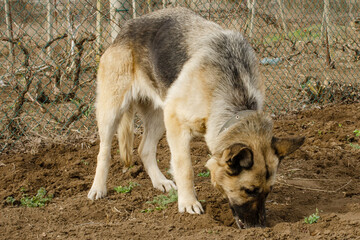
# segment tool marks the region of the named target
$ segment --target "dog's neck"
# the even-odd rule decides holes
[[[221,128],[219,132],[219,134],[224,131],[225,131],[230,127],[241,119],[244,118],[249,115],[258,111],[254,110],[244,110],[237,113],[232,117],[224,123],[224,124]]]
[[[254,110],[246,109],[239,111],[235,112],[223,111],[224,109],[223,108],[221,112],[214,112],[210,118],[208,119],[207,130],[205,136],[204,136],[210,151],[213,152],[214,148],[215,147],[216,147],[217,138],[218,138],[220,134],[227,132],[231,127],[240,121],[244,120],[244,118],[246,118],[255,113],[260,111],[262,110]]]

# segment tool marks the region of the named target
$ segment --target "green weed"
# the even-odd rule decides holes
[[[210,172],[208,171],[204,172],[201,172],[197,174],[197,176],[202,177],[209,177],[210,176]]]
[[[140,186],[140,185],[134,182],[129,182],[129,185],[127,186],[119,186],[114,188],[114,190],[118,193],[130,193],[134,187],[139,186]]]
[[[349,143],[350,146],[355,149],[360,150],[360,145],[358,144]]]
[[[354,129],[355,136],[358,137],[360,136],[360,130],[356,129],[355,131]]]
[[[215,231],[211,230],[205,230],[205,233],[212,234],[220,234],[220,231],[218,230]]]
[[[152,201],[148,201],[145,203],[151,204],[155,206],[155,210],[161,210],[166,209],[168,204],[172,203],[177,201],[178,198],[177,191],[173,189],[171,189],[168,194],[169,195],[161,195],[155,196],[153,200]],[[149,208],[145,210],[142,210],[142,212],[152,212],[153,210],[154,209]]]
[[[38,191],[36,195],[32,197],[30,197],[26,194],[24,193],[22,198],[20,200],[21,205],[27,207],[42,207],[47,203],[51,201],[53,197],[53,195],[48,195],[47,197],[47,191],[44,189],[46,188],[41,187]]]
[[[71,102],[77,107],[79,107],[81,105],[81,101],[78,99],[71,99]]]
[[[153,210],[155,209],[148,208],[146,209],[141,210],[141,213],[146,213],[155,211]]]
[[[304,218],[304,223],[308,224],[312,224],[317,222],[320,218],[319,212],[317,208],[316,207],[316,212],[307,217]]]
[[[86,109],[87,110],[83,112],[84,116],[89,117],[92,112],[93,112],[93,107],[94,109],[93,105],[91,105]]]
[[[275,34],[269,35],[264,38],[265,39],[264,43],[270,43],[279,41],[285,38],[287,38],[293,40],[302,41],[315,40],[320,38],[321,34],[321,25],[317,24],[318,25],[313,25],[306,28],[304,28],[298,29],[294,31],[289,31],[284,37],[284,34]]]
[[[89,165],[89,162],[86,161],[82,159],[81,162],[83,164],[86,166]]]
[[[6,201],[7,204],[14,205],[14,202],[17,200],[15,199],[11,196],[10,196],[8,197],[7,197],[5,201]]]

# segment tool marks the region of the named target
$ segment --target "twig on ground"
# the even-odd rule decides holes
[[[343,45],[344,50],[346,48],[354,52],[354,61],[356,61],[360,60],[360,49],[353,48],[351,47],[347,44]]]
[[[352,182],[352,178],[349,182],[348,180],[348,183],[347,183],[341,187],[335,190],[335,192],[336,192],[344,188]]]
[[[121,211],[119,211],[115,206],[113,207],[116,212],[121,213]]]
[[[287,183],[286,180],[282,180],[284,181],[276,181],[280,184],[281,184],[292,187],[304,190],[316,191],[321,192],[331,193],[335,193],[344,188],[352,182],[352,180],[348,181],[346,184],[335,190],[328,190],[313,188],[304,187],[292,184]],[[313,179],[316,180],[318,179]]]

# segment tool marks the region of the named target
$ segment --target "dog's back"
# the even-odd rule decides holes
[[[123,28],[112,46],[125,45],[130,46],[133,54],[134,66],[139,69],[147,75],[155,89],[160,92],[160,95],[165,96],[168,89],[176,80],[183,69],[185,63],[194,58],[198,59],[199,67],[212,68],[212,73],[221,72],[218,79],[212,82],[219,91],[220,98],[224,98],[225,104],[234,106],[233,113],[245,109],[261,109],[263,102],[263,85],[258,75],[257,62],[253,49],[240,33],[222,29],[219,25],[209,21],[184,8],[171,8],[151,13],[143,17],[128,21]]]

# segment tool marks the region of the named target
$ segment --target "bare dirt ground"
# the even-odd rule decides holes
[[[169,203],[165,209],[148,211],[145,209],[155,209],[149,202],[162,193],[152,188],[151,182],[144,170],[136,151],[139,141],[139,136],[135,137],[135,165],[123,175],[115,140],[113,146],[113,159],[108,182],[108,198],[92,202],[85,197],[91,185],[94,174],[98,149],[98,142],[79,145],[79,147],[60,145],[45,146],[30,153],[9,153],[0,155],[0,239],[181,239],[360,239],[360,137],[353,131],[360,128],[360,104],[336,105],[290,114],[276,118],[274,131],[277,136],[302,135],[307,137],[305,144],[296,152],[282,161],[274,189],[267,201],[267,227],[263,229],[256,228],[240,230],[234,224],[231,213],[226,202],[218,191],[211,186],[209,177],[200,177],[197,173],[206,172],[204,165],[208,158],[209,153],[202,139],[195,139],[192,144],[192,156],[196,178],[195,183],[198,195],[205,209],[205,215],[181,214],[177,212],[177,203]],[[55,196],[45,207],[30,208],[21,206],[19,200],[25,194],[32,197],[40,187],[44,187],[49,193]],[[165,173],[169,165],[169,149],[164,138],[159,144],[158,157],[160,167]],[[129,182],[136,182],[139,186],[134,187],[130,193],[118,193],[113,190],[115,186],[128,185]],[[317,223],[305,224],[304,217],[316,212],[318,208],[320,217]],[[16,200],[13,204],[7,203],[8,196]]]

